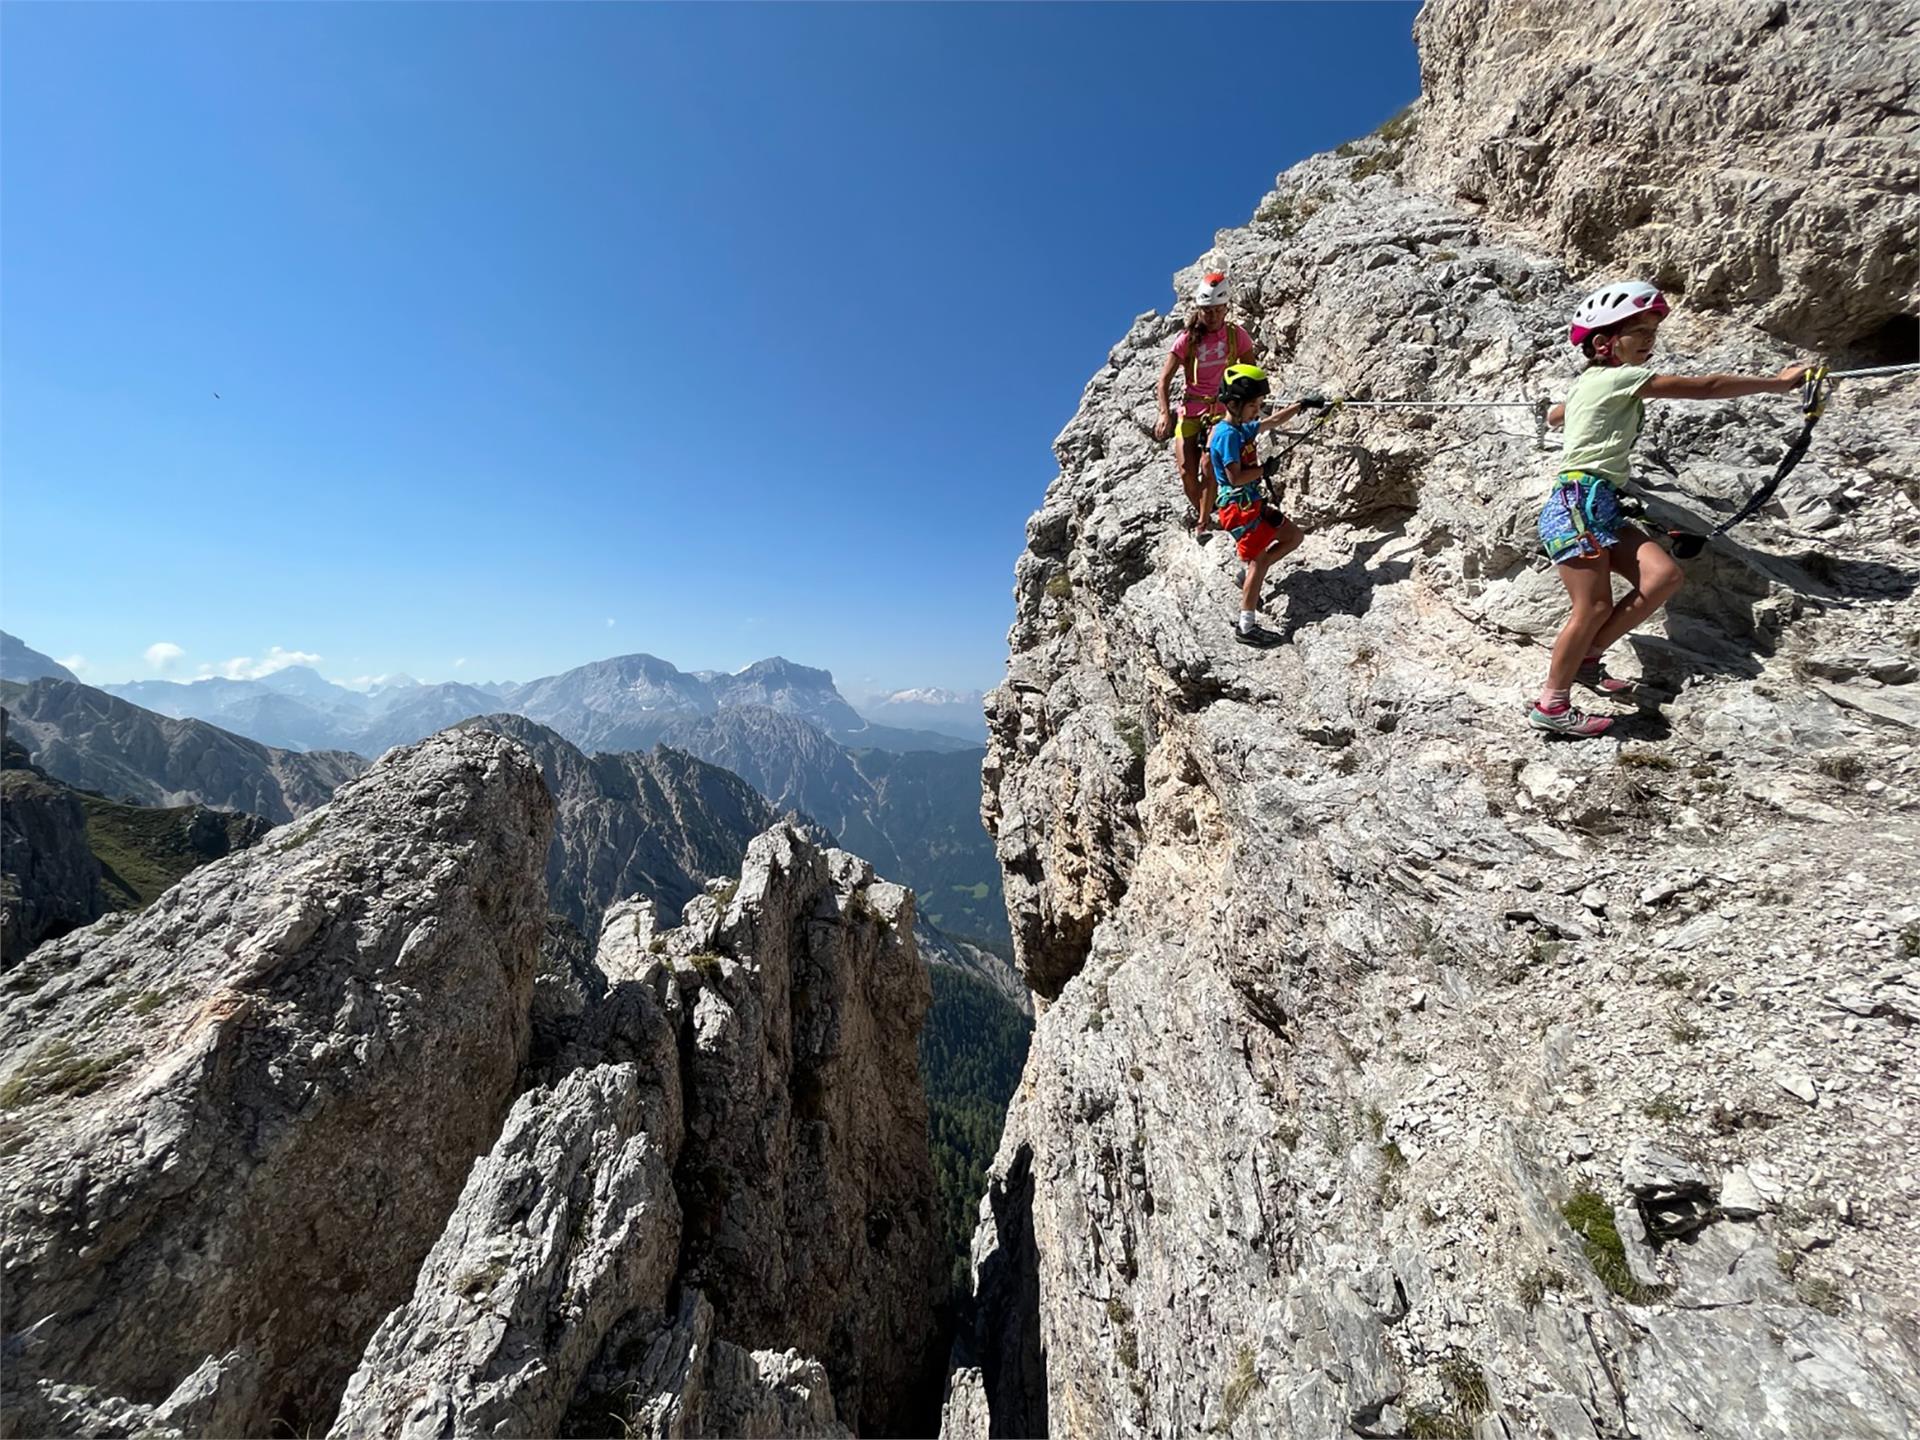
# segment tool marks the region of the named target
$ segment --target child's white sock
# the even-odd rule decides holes
[[[1256,612],[1249,609],[1244,609],[1239,612],[1238,627],[1242,633],[1249,633],[1255,628],[1256,620]]]

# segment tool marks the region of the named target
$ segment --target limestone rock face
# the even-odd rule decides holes
[[[925,1432],[938,1401],[937,1314],[944,1278],[915,1045],[929,986],[914,949],[911,897],[847,853],[819,848],[784,824],[753,840],[739,880],[691,901],[678,928],[657,929],[653,904],[635,899],[608,910],[592,962],[553,976],[535,1017],[544,1037],[536,1078],[471,1176],[407,1303],[386,1318],[349,1383],[333,1433],[345,1436],[475,1434],[829,1435]]]
[[[627,1433],[668,1440],[707,1435],[759,1440],[837,1440],[857,1433],[836,1418],[831,1388],[823,1366],[792,1351],[747,1351],[714,1335],[714,1310],[701,1290],[687,1289],[674,1322],[653,1332],[639,1365],[619,1377],[633,1397]]]
[[[1195,543],[1169,455],[1151,441],[1153,379],[1181,318],[1143,314],[1113,350],[1055,445],[1061,471],[1026,531],[1006,681],[990,698],[984,817],[996,836],[1020,965],[1045,1006],[980,1217],[973,1322],[963,1327],[945,1416],[949,1434],[1750,1437],[1913,1436],[1920,1409],[1916,1210],[1905,1141],[1920,1119],[1908,1021],[1920,936],[1909,858],[1920,841],[1920,699],[1905,638],[1920,630],[1920,431],[1912,382],[1843,384],[1778,505],[1687,565],[1687,588],[1610,664],[1639,682],[1611,739],[1563,748],[1523,728],[1566,602],[1535,554],[1534,517],[1559,455],[1531,410],[1341,411],[1299,443],[1267,441],[1284,507],[1311,533],[1269,581],[1262,621],[1287,643],[1263,653],[1232,642],[1240,565],[1226,540]],[[1912,305],[1913,272],[1898,267],[1905,159],[1852,182],[1810,161],[1809,122],[1831,156],[1883,154],[1911,117],[1868,125],[1869,101],[1914,66],[1916,7],[1786,6],[1797,46],[1752,39],[1739,97],[1685,79],[1732,48],[1722,31],[1766,6],[1435,4],[1420,23],[1430,98],[1382,133],[1299,165],[1213,251],[1282,393],[1545,402],[1578,374],[1565,319],[1596,278],[1629,260],[1725,273],[1663,328],[1655,365],[1677,371],[1778,369],[1786,336],[1840,346]],[[1650,404],[1644,489],[1656,522],[1704,530],[1766,475],[1799,422],[1790,400]],[[1743,148],[1804,179],[1822,258],[1782,231],[1770,187],[1737,183],[1722,148],[1674,144],[1655,173],[1660,194],[1720,208],[1644,227],[1541,222],[1578,203],[1573,179],[1658,116],[1701,128],[1709,101],[1734,108]],[[1459,200],[1551,106],[1553,159],[1529,192],[1499,173]],[[1604,39],[1613,104],[1569,89],[1564,53]],[[1685,1164],[1687,1184],[1633,1188],[1622,1162],[1652,1148]],[[1778,246],[1780,274],[1753,288],[1734,283],[1739,245]],[[1717,1193],[1738,1169],[1731,1214],[1698,1194],[1696,1173]]]
[[[938,1405],[932,1317],[946,1291],[915,1042],[930,999],[930,983],[915,954],[913,896],[847,852],[817,850],[783,827],[754,842],[735,895],[689,906],[686,941],[666,940],[675,960],[705,932],[719,958],[708,964],[697,995],[684,996],[692,1019],[683,1100],[690,1119],[681,1157],[683,1281],[706,1291],[722,1335],[747,1350],[796,1348],[824,1363],[840,1413],[864,1433],[914,1433]]]
[[[244,1343],[256,1353],[251,1401],[225,1421],[244,1434],[324,1423],[375,1325],[402,1299],[453,1205],[473,1157],[494,1143],[524,1059],[542,919],[551,804],[525,752],[500,736],[448,732],[391,754],[322,809],[252,848],[194,872],[133,920],[101,923],[43,946],[5,980],[0,1015],[1,1178],[8,1198],[3,1256],[10,1329],[8,1388],[87,1384],[143,1406],[164,1402],[209,1359]]]
[[[672,1171],[679,1134],[677,1063],[667,1022],[656,1013],[659,1068],[622,1064],[575,1070],[556,1086],[522,1095],[492,1151],[477,1164],[451,1222],[421,1269],[411,1301],[384,1321],[349,1384],[332,1434],[341,1437],[436,1436],[451,1434],[554,1435],[578,1381],[616,1320],[635,1307],[659,1312],[674,1277],[680,1227]]]
[[[1421,187],[1522,227],[1596,285],[1615,272],[1651,278],[1688,306],[1729,314],[1792,343],[1830,352],[1905,346],[1882,363],[1912,358],[1920,302],[1920,70],[1910,5],[1790,4],[1785,0],[1715,0],[1683,7],[1662,3],[1575,7],[1549,0],[1433,0],[1416,23],[1426,101],[1408,161]]]

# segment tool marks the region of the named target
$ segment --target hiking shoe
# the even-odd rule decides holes
[[[1217,531],[1211,528],[1196,530],[1195,535],[1196,541],[1200,544],[1205,545],[1213,538]]]
[[[1578,738],[1593,738],[1603,735],[1613,724],[1612,718],[1591,716],[1571,707],[1557,713],[1547,713],[1536,704],[1530,708],[1528,719],[1530,726],[1548,733]]]
[[[1239,643],[1258,648],[1270,648],[1282,643],[1283,637],[1277,633],[1256,625],[1251,629],[1241,629],[1236,622],[1232,627],[1235,640]]]
[[[1622,696],[1638,688],[1636,682],[1612,676],[1599,659],[1589,659],[1582,662],[1576,676],[1576,683],[1603,696]]]

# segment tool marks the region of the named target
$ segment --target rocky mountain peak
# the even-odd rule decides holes
[[[0,630],[0,680],[27,683],[45,676],[76,683],[78,678],[65,666],[26,645],[22,640]]]

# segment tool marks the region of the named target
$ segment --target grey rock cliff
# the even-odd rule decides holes
[[[334,1434],[781,1434],[914,1433],[928,1428],[939,1391],[936,1316],[943,1276],[915,1042],[929,987],[914,951],[912,897],[845,852],[817,849],[786,825],[754,840],[738,882],[692,900],[679,927],[657,931],[652,904],[628,901],[608,911],[590,973],[568,1005],[550,997],[554,1080],[522,1095],[492,1151],[478,1163],[408,1302],[385,1320],[348,1387]]]
[[[50,677],[76,683],[78,678],[72,671],[4,631],[0,631],[0,680],[25,682],[44,677]]]
[[[170,1397],[209,1358],[248,1346],[251,1399],[231,1422],[244,1434],[324,1423],[373,1326],[402,1298],[458,1195],[472,1157],[494,1143],[522,1065],[540,935],[551,802],[523,750],[494,734],[448,733],[391,754],[322,809],[255,847],[194,872],[136,918],[44,944],[0,985],[0,1174],[8,1200],[2,1249],[11,1334],[4,1377],[14,1393],[82,1383],[147,1406]]]
[[[1425,105],[1408,154],[1409,173],[1421,188],[1523,230],[1569,265],[1645,275],[1691,306],[1730,315],[1789,342],[1871,363],[1911,359],[1920,323],[1920,76],[1910,4],[1789,3],[1785,0],[1707,0],[1670,23],[1651,6],[1636,6],[1616,27],[1602,10],[1575,17],[1557,0],[1434,0],[1417,22]]]
[[[1911,1038],[1920,940],[1909,858],[1920,839],[1920,694],[1908,637],[1920,629],[1920,436],[1912,384],[1844,385],[1778,506],[1688,566],[1688,588],[1615,662],[1642,684],[1614,739],[1566,749],[1529,736],[1521,721],[1565,601],[1534,558],[1533,517],[1557,456],[1526,411],[1346,412],[1282,458],[1283,501],[1311,536],[1270,582],[1263,615],[1290,643],[1264,654],[1231,643],[1238,562],[1186,534],[1169,457],[1151,441],[1153,378],[1179,319],[1145,314],[1114,349],[1056,444],[1061,471],[1027,530],[1006,683],[991,697],[985,816],[996,837],[1019,960],[1044,1007],[975,1238],[976,1317],[956,1348],[949,1434],[1689,1437],[1914,1436],[1920,1411],[1916,1196],[1906,1140],[1920,1120]],[[1300,164],[1215,251],[1284,393],[1558,399],[1575,375],[1564,319],[1584,290],[1631,263],[1684,291],[1655,362],[1679,371],[1773,369],[1794,356],[1780,341],[1872,350],[1914,312],[1911,77],[1920,17],[1914,6],[1433,4],[1419,25],[1430,98],[1378,135]],[[1767,474],[1798,419],[1786,400],[1652,405],[1641,452],[1676,464],[1646,484],[1656,518],[1702,529]],[[1602,163],[1649,128],[1666,148],[1642,170]]]

